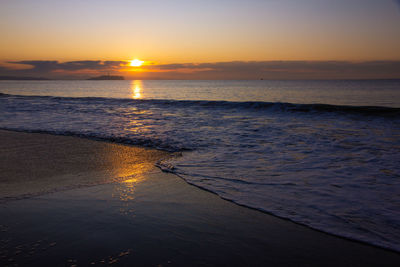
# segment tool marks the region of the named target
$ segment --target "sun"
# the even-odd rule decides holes
[[[135,60],[131,60],[129,65],[133,67],[139,67],[145,62],[138,59],[133,59]]]

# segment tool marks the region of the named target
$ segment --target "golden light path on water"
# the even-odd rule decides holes
[[[140,80],[132,80],[131,83],[132,98],[134,99],[138,99],[142,98],[142,86],[143,88],[142,81]]]
[[[131,215],[135,214],[135,209],[133,209],[132,204],[136,197],[136,192],[137,186],[146,180],[148,176],[155,168],[154,163],[161,158],[165,157],[167,153],[162,152],[155,150],[140,148],[135,147],[135,148],[123,145],[118,145],[117,147],[123,150],[125,149],[129,151],[128,157],[123,159],[126,161],[122,164],[119,158],[115,156],[115,160],[112,160],[113,167],[116,171],[112,174],[117,178],[113,179],[114,186],[112,193],[112,197],[121,201],[119,212],[126,215]]]
[[[140,155],[144,155],[147,153],[138,153],[139,159],[134,157],[131,165],[135,167],[125,169],[120,172],[120,178],[116,180],[114,188],[112,193],[112,197],[121,201],[119,211],[121,214],[130,215],[135,215],[135,210],[132,204],[136,197],[136,192],[137,186],[148,178],[147,174],[148,174],[153,170],[154,166],[154,161],[149,161],[141,162]],[[127,172],[130,174],[126,176]]]

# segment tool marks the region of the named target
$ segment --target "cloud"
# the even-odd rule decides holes
[[[9,63],[31,67],[28,69],[14,69],[6,67],[0,67],[0,75],[17,76],[25,76],[74,79],[81,78],[87,78],[95,75],[99,75],[108,73],[113,74],[123,74],[126,78],[139,79],[262,79],[374,79],[379,79],[400,78],[400,61],[369,61],[361,62],[339,61],[240,61],[205,63],[187,63],[155,64],[145,65],[135,71],[127,66],[128,61],[111,61],[89,60],[63,62],[55,61],[10,61]]]
[[[187,76],[191,76],[194,78],[201,78],[224,79],[258,79],[262,78],[267,79],[315,79],[358,78],[362,79],[367,78],[400,78],[400,61],[374,61],[360,62],[338,61],[234,61],[230,62],[203,63],[197,64],[192,63],[182,64],[174,64],[154,65],[148,67],[149,71],[154,70],[158,70],[172,72],[182,72],[185,70],[191,70]]]
[[[7,64],[13,64],[29,66],[31,68],[25,69],[21,69],[13,70],[9,68],[5,67],[0,67],[0,75],[32,76],[43,76],[55,78],[60,77],[66,76],[67,77],[73,74],[76,76],[84,76],[90,74],[100,74],[102,73],[118,71],[121,65],[127,64],[125,61],[111,61],[89,60],[74,61],[64,62],[55,61],[37,60],[31,61],[8,61]]]

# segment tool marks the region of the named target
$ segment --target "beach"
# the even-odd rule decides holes
[[[119,266],[323,266],[399,266],[400,255],[394,252],[333,236],[251,209],[246,208],[222,199],[216,195],[190,185],[175,175],[162,172],[153,165],[156,161],[169,156],[167,152],[74,137],[7,131],[1,130],[0,135],[1,155],[0,160],[1,171],[0,238],[0,263],[5,266],[93,266],[113,264]]]
[[[29,187],[28,196],[93,184],[107,183],[153,166],[158,161],[157,166],[179,176],[186,182],[216,194],[222,198],[244,206],[263,211],[321,231],[400,252],[399,208],[400,168],[397,160],[400,150],[398,139],[400,132],[400,81],[156,81],[58,81],[3,81],[0,85],[0,114],[0,129],[68,136],[155,149],[145,164],[136,152],[129,156],[122,156],[130,150],[116,145],[94,149],[89,142],[80,141],[78,153],[67,148],[59,149],[58,142],[64,142],[65,138],[53,143],[49,141],[52,153],[42,153],[34,142],[28,148],[39,155],[22,163],[31,171],[29,180],[24,176],[24,186],[8,181],[3,187],[3,197],[24,198],[17,192]],[[131,98],[134,91],[141,92],[140,99]],[[38,168],[45,160],[51,168]],[[166,158],[159,151],[168,151],[172,157]],[[142,162],[143,166],[137,167],[128,161]],[[11,152],[7,165],[15,163]],[[57,175],[57,179],[48,178],[53,170]],[[16,174],[22,168],[15,166]],[[38,184],[38,176],[43,182]]]
[[[2,41],[0,52],[0,266],[321,266],[400,266],[400,48],[400,1],[319,1],[121,1],[93,1],[3,0],[0,9]]]

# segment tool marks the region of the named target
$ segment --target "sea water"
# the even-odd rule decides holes
[[[175,156],[157,163],[160,168],[177,174],[189,183],[213,192],[225,199],[297,222],[319,230],[400,251],[400,80],[353,81],[4,81],[0,82],[0,127],[4,129],[71,135],[150,147],[175,152]]]

